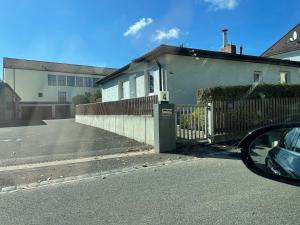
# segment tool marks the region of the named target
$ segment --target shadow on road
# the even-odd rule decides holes
[[[200,158],[219,158],[226,159],[241,160],[240,156],[240,152],[236,149],[234,145],[217,144],[201,143],[177,143],[177,149],[171,154],[176,154],[190,156]]]
[[[42,120],[18,120],[16,121],[3,121],[1,122],[0,120],[0,128],[11,127],[19,127],[28,126],[32,126],[47,125],[47,123],[46,123]]]

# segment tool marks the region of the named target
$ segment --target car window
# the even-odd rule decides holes
[[[300,128],[295,128],[285,134],[284,138],[282,139],[279,145],[279,146],[287,149],[291,151],[294,151],[300,153]]]

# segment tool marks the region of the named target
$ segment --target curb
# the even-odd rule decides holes
[[[16,192],[16,191],[29,190],[37,188],[46,187],[52,185],[60,184],[64,183],[79,182],[84,180],[102,178],[100,179],[105,179],[109,176],[127,173],[142,170],[151,169],[168,165],[179,164],[179,163],[197,161],[203,158],[177,158],[179,159],[170,160],[159,162],[152,164],[147,164],[147,163],[135,165],[131,167],[127,167],[120,169],[114,169],[109,171],[105,171],[94,173],[84,174],[80,175],[54,179],[52,180],[48,180],[26,184],[22,184],[13,186],[2,187],[0,193],[0,194]],[[224,154],[229,156],[232,155],[232,152],[224,151],[220,151],[222,152],[210,153],[206,154],[207,156],[211,156],[215,155]]]
[[[99,172],[95,173],[85,174],[74,176],[64,178],[60,178],[38,182],[31,183],[27,184],[23,184],[12,186],[2,187],[0,194],[16,192],[16,191],[29,190],[37,188],[46,187],[52,185],[60,184],[65,183],[77,182],[90,179],[94,179],[98,178],[105,179],[109,176],[127,173],[137,171],[143,169],[143,170],[148,169],[159,167],[167,165],[175,164],[184,162],[188,162],[200,160],[200,158],[191,158],[189,159],[180,159],[170,160],[162,162],[151,164],[141,164],[130,167],[120,169],[116,169],[108,171]]]
[[[108,155],[104,155],[88,157],[73,159],[61,160],[57,160],[45,162],[33,163],[16,165],[4,166],[0,166],[0,172],[10,171],[26,169],[30,169],[46,167],[53,166],[62,165],[66,165],[79,163],[83,163],[87,162],[104,160],[108,159],[121,158],[131,157],[143,155],[154,154],[154,150],[152,149],[147,151],[132,152],[124,153],[120,153]]]

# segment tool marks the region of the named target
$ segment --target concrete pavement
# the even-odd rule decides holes
[[[127,138],[112,133],[104,130],[80,124],[74,122],[74,119],[63,119],[61,120],[46,120],[41,123],[21,124],[20,126],[14,125],[14,127],[0,127],[0,166],[10,165],[57,160],[78,158],[99,155],[112,154],[131,151],[136,151],[150,148],[143,144]]]
[[[186,161],[162,166],[141,168],[137,170],[125,173],[110,174],[106,179],[94,178],[37,188],[30,190],[14,192],[0,195],[0,220],[2,224],[84,224],[162,224],[269,224],[299,224],[300,194],[300,188],[262,178],[254,174],[247,169],[241,161],[225,157],[223,158],[199,158],[193,161]]]

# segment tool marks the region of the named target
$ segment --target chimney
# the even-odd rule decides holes
[[[227,53],[236,54],[236,46],[231,43],[232,44],[228,44],[228,29],[224,29],[222,30],[223,36],[223,47],[221,48],[221,52]]]
[[[227,36],[228,29],[224,29],[222,30],[223,36],[223,48],[225,48],[227,46],[228,42],[228,34]]]
[[[240,55],[244,54],[243,53],[243,46],[240,46]]]

